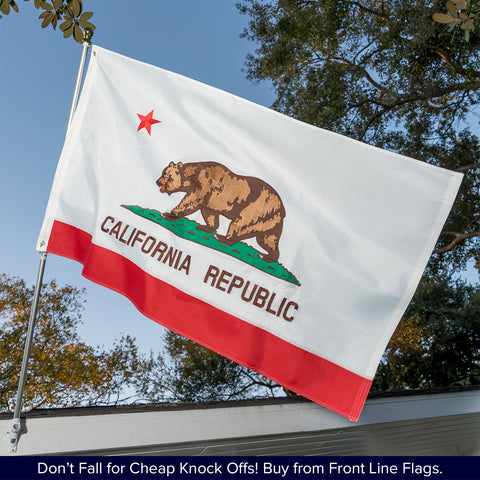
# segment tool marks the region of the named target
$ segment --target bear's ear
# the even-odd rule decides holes
[[[174,163],[172,160],[168,166],[171,167],[175,166],[174,165]]]
[[[178,168],[182,168],[183,167],[183,163],[181,162],[180,161],[177,165]]]

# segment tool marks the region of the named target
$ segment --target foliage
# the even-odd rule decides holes
[[[423,279],[403,319],[396,330],[385,352],[373,384],[373,389],[390,390],[409,388],[423,388],[462,385],[480,384],[480,286],[473,286],[459,280],[453,281],[445,277],[434,279]]]
[[[89,346],[81,341],[77,329],[80,323],[83,304],[82,292],[71,286],[59,286],[52,280],[48,285],[43,285],[29,364],[29,370],[24,397],[25,408],[39,408],[113,404],[123,400],[128,388],[132,389],[139,384],[138,377],[147,362],[139,354],[133,339],[126,335],[115,341],[111,351]],[[13,410],[20,372],[33,291],[20,279],[0,274],[0,412]]]
[[[246,73],[252,81],[271,80],[276,94],[273,108],[298,119],[348,136],[376,146],[394,151],[465,174],[460,194],[439,240],[430,267],[433,272],[443,268],[464,269],[468,260],[474,259],[480,269],[480,183],[479,140],[472,128],[478,123],[476,112],[480,91],[480,37],[474,34],[467,41],[454,30],[445,32],[445,25],[434,21],[431,17],[445,6],[444,1],[410,0],[357,1],[347,0],[243,0],[236,5],[242,13],[249,16],[249,24],[242,35],[258,44],[255,54],[247,56]]]
[[[457,27],[464,31],[464,37],[466,41],[469,41],[471,32],[475,31],[475,21],[480,18],[480,8],[475,1],[465,0],[447,0],[446,5],[447,13],[435,13],[432,17],[434,21],[448,25],[448,31],[452,31]]]
[[[45,28],[50,24],[55,31],[58,21],[65,20],[60,25],[60,30],[62,31],[65,38],[73,36],[74,40],[80,43],[84,42],[84,35],[85,29],[89,29],[92,34],[96,27],[89,21],[94,14],[91,12],[83,12],[83,0],[51,0],[51,3],[41,0],[34,0],[34,8],[43,10],[39,17],[42,21],[41,28]],[[0,12],[7,15],[13,10],[18,13],[18,6],[14,0],[0,0]]]
[[[142,397],[154,402],[163,401],[197,402],[202,401],[225,400],[271,396],[275,396],[275,392],[283,392],[282,388],[272,381],[224,357],[168,330],[164,336],[165,352],[157,356],[145,371],[147,378],[143,380],[144,389],[142,393]]]

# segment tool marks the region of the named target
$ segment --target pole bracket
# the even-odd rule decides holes
[[[22,423],[21,418],[13,418],[11,428],[7,433],[8,437],[9,449],[10,453],[16,453],[19,440],[21,435],[26,432],[26,427]]]

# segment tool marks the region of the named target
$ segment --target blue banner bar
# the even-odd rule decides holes
[[[151,457],[123,457],[63,457],[59,456],[37,457],[11,456],[13,457],[0,457],[0,480],[118,480],[139,478],[164,480],[223,479],[238,480],[242,479],[263,480],[356,480],[360,479],[393,480],[478,480],[480,470],[480,457]]]

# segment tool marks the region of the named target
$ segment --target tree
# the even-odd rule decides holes
[[[81,320],[81,311],[83,307],[83,292],[72,286],[59,286],[52,280],[42,290],[29,365],[29,372],[24,397],[25,408],[38,408],[114,404],[126,399],[121,396],[127,395],[140,386],[139,377],[147,362],[139,353],[133,338],[126,335],[115,341],[113,348],[109,350],[88,346],[80,340],[77,328]],[[33,293],[33,288],[29,288],[23,280],[0,274],[0,411],[13,411]]]
[[[97,27],[89,21],[94,14],[91,12],[83,12],[83,0],[51,0],[51,3],[41,0],[34,0],[34,8],[43,10],[39,17],[42,21],[41,25],[43,29],[51,25],[54,31],[59,21],[64,20],[59,27],[65,38],[72,36],[76,42],[82,43],[84,38],[84,33],[85,29],[90,29],[91,33]],[[11,10],[18,12],[18,7],[15,0],[0,0],[0,12],[6,15],[10,14]]]
[[[470,125],[475,122],[480,90],[480,36],[472,34],[467,41],[453,29],[433,20],[432,16],[445,8],[445,1],[409,0],[358,1],[346,0],[243,0],[236,5],[242,13],[249,16],[249,24],[242,35],[258,44],[255,55],[249,55],[246,64],[247,76],[253,81],[271,80],[276,94],[273,108],[298,119],[348,136],[382,148],[389,149],[437,165],[464,173],[465,177],[456,203],[440,237],[430,267],[432,273],[448,266],[454,269],[464,269],[468,260],[473,259],[480,270],[480,141]]]
[[[480,286],[467,285],[464,281],[442,277],[435,280],[425,278],[420,285],[404,317],[395,332],[385,352],[373,384],[373,389],[388,390],[395,390],[407,388],[422,388],[480,384]]]
[[[196,402],[200,401],[227,400],[271,396],[275,396],[276,392],[280,395],[284,394],[282,387],[265,377],[234,362],[171,331],[167,331],[164,337],[165,351],[157,356],[145,370],[144,388],[142,396],[152,402],[165,401]]]

